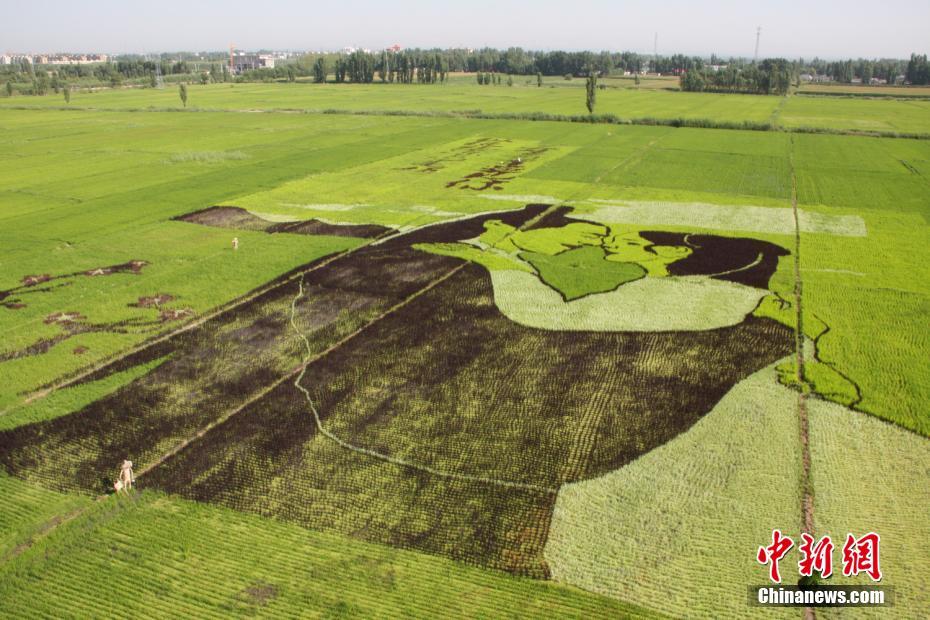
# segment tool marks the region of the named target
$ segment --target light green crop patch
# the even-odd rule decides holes
[[[603,248],[591,246],[582,246],[553,255],[530,252],[521,252],[520,257],[531,264],[537,271],[541,280],[546,284],[562,294],[565,301],[571,301],[592,293],[601,293],[611,291],[624,284],[646,276],[646,270],[641,266],[632,262],[611,262],[606,260]]]
[[[58,390],[43,398],[11,409],[0,415],[0,431],[11,429],[24,425],[54,419],[69,414],[113,392],[150,372],[169,358],[167,356],[113,374],[101,379]]]
[[[796,415],[796,394],[777,383],[772,365],[739,382],[691,429],[622,468],[597,478],[564,485],[558,493],[545,555],[555,581],[650,606],[676,617],[746,618],[753,614],[744,597],[735,595],[734,584],[751,584],[765,578],[764,568],[751,559],[757,546],[771,536],[771,530],[796,531],[800,501],[799,463],[801,454]],[[758,617],[797,617],[793,611],[756,608]],[[744,550],[747,561],[734,560],[734,550]]]

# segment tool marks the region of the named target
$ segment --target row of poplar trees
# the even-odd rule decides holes
[[[407,84],[416,82],[432,84],[445,82],[449,72],[448,63],[440,53],[420,53],[406,52],[394,53],[385,51],[378,55],[359,50],[337,58],[332,68],[337,84],[349,81],[356,83],[372,83],[376,77],[382,82]],[[330,68],[325,57],[318,57],[313,66],[313,75],[316,82],[325,82]]]

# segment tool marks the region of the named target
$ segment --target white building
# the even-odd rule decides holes
[[[246,71],[264,68],[274,68],[275,64],[275,59],[273,55],[264,54],[244,53],[240,52],[232,55],[233,73],[239,74]]]

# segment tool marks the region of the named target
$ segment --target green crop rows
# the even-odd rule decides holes
[[[446,86],[247,84],[190,87],[191,113],[176,113],[177,92],[148,89],[76,93],[68,111],[46,97],[0,99],[0,602],[0,615],[102,615],[120,588],[134,592],[122,602],[126,615],[569,616],[703,615],[746,617],[745,586],[765,579],[754,552],[776,526],[797,536],[804,490],[812,495],[817,533],[881,532],[887,585],[896,587],[898,613],[914,617],[926,610],[926,472],[930,470],[930,245],[930,140],[812,133],[468,118],[473,113],[580,115],[584,92],[577,84],[481,88],[459,79]],[[598,111],[619,116],[773,122],[780,128],[928,133],[927,102],[821,96],[778,98],[610,88],[598,93]],[[125,457],[135,461],[141,489],[129,498],[101,497]],[[810,480],[804,479],[798,421],[809,416]]]

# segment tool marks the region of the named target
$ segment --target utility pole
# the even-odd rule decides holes
[[[755,48],[753,63],[755,64],[758,61],[759,45],[761,30],[761,25],[757,29],[757,34]]]

